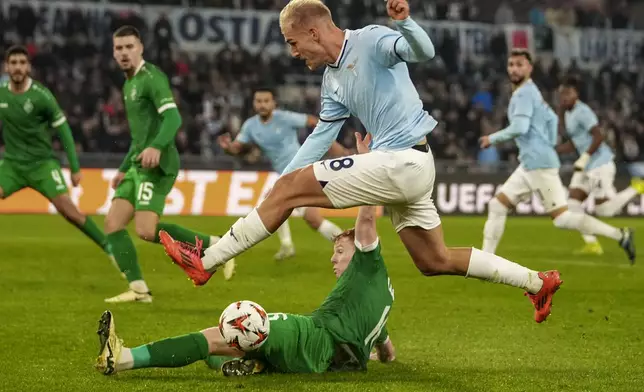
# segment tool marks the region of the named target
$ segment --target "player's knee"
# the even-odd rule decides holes
[[[156,238],[156,225],[151,225],[146,222],[142,223],[143,222],[137,222],[135,226],[135,231],[138,237],[145,241],[154,242]]]
[[[119,219],[112,213],[108,213],[104,221],[104,230],[106,234],[110,234],[125,229],[125,227],[121,224]]]
[[[449,253],[446,248],[438,251],[424,253],[422,256],[415,259],[415,263],[420,272],[425,276],[433,276],[442,275],[451,272]]]
[[[494,216],[498,216],[507,215],[508,211],[508,207],[501,202],[497,197],[493,197],[488,204],[488,215]]]
[[[553,223],[557,228],[564,229],[569,229],[573,230],[578,229],[584,217],[583,213],[568,211],[570,210],[564,210],[556,215],[553,219]]]

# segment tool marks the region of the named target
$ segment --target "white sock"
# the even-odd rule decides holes
[[[329,241],[333,241],[336,237],[342,233],[342,229],[327,219],[323,220],[318,229],[318,232]]]
[[[123,347],[117,361],[116,366],[116,372],[121,371],[133,369],[134,365],[134,361],[132,353],[130,348]]]
[[[534,271],[496,255],[473,248],[472,248],[469,266],[466,277],[471,277],[495,283],[499,283],[521,288],[532,294],[536,294],[541,289],[543,282],[539,277],[537,271]]]
[[[493,198],[488,204],[488,216],[484,228],[484,232],[483,251],[494,254],[503,234],[507,217],[508,208],[496,199],[498,198]]]
[[[138,293],[147,293],[150,291],[145,281],[143,280],[137,280],[129,283],[129,288],[134,291]]]
[[[595,218],[585,214],[569,211],[571,210],[566,210],[554,219],[553,223],[556,227],[564,229],[576,230],[585,233],[604,236],[619,241],[622,239],[622,233],[619,229],[600,221]]]
[[[614,197],[595,207],[596,215],[603,217],[610,217],[615,216],[618,212],[622,210],[626,204],[632,200],[638,193],[634,188],[628,187],[615,195]]]
[[[568,199],[568,206],[569,210],[576,213],[580,213],[585,214],[585,212],[582,206],[582,202],[578,200],[574,199]],[[594,235],[586,233],[581,233],[583,239],[586,244],[592,243],[597,243],[598,239]]]
[[[281,244],[281,246],[286,247],[293,247],[293,245],[290,228],[288,220],[287,219],[277,230],[277,234]]]
[[[222,238],[215,244],[206,249],[204,257],[202,259],[203,265],[205,269],[211,271],[224,264],[228,261],[256,244],[269,237],[271,234],[265,227],[258,214],[255,208],[246,218],[240,218]]]

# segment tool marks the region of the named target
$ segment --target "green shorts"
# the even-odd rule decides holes
[[[114,199],[123,199],[128,201],[134,206],[136,211],[151,211],[161,216],[164,210],[166,197],[171,192],[177,176],[165,174],[156,170],[151,171],[132,168],[129,169],[124,178],[117,188],[114,195]]]
[[[38,192],[50,200],[55,198],[60,195],[68,193],[68,189],[61,170],[61,167],[58,161],[52,159],[32,164],[19,164],[5,160],[0,161],[0,187],[5,198],[18,191],[24,188],[31,188]]]

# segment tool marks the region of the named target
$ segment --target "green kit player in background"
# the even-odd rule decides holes
[[[190,231],[176,225],[158,222],[165,206],[165,199],[172,189],[179,171],[180,161],[175,138],[182,121],[166,75],[157,67],[143,60],[143,45],[138,30],[131,26],[123,26],[113,34],[113,56],[127,78],[122,90],[132,141],[129,151],[112,183],[115,190],[114,199],[105,221],[105,232],[117,263],[129,282],[129,290],[105,301],[110,303],[129,302],[152,302],[152,297],[149,288],[143,279],[134,244],[126,229],[130,221],[134,218],[136,233],[142,240],[159,243],[158,231],[162,230],[172,233],[185,242],[214,243],[218,238]],[[225,270],[225,278],[230,278]],[[229,270],[235,270],[233,265]]]
[[[5,52],[4,69],[10,79],[0,85],[0,119],[5,147],[4,157],[0,162],[0,199],[3,199],[24,188],[32,188],[49,200],[60,214],[77,227],[101,248],[113,260],[105,235],[90,218],[81,213],[69,196],[67,186],[52,146],[52,128],[57,131],[68,158],[71,171],[71,181],[74,188],[80,184],[82,176],[71,130],[64,115],[52,93],[44,86],[30,77],[31,65],[26,48],[14,45]]]
[[[270,332],[266,341],[255,351],[245,353],[227,345],[221,335],[218,327],[209,328],[199,332],[162,340],[134,348],[126,348],[116,334],[113,315],[107,310],[99,322],[100,351],[95,367],[105,375],[132,369],[155,367],[183,367],[199,360],[206,360],[211,367],[220,367],[225,375],[246,375],[260,372],[265,369],[283,373],[319,373],[329,371],[351,371],[366,370],[368,359],[376,357],[385,363],[395,360],[395,351],[385,326],[395,297],[382,256],[376,231],[375,206],[364,206],[360,208],[355,228],[344,232],[336,238],[332,257],[333,269],[338,280],[334,288],[322,305],[309,316],[280,313],[269,314]],[[373,348],[377,349],[375,355],[369,356]]]

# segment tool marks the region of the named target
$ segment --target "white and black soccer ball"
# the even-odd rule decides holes
[[[266,312],[259,304],[246,300],[231,303],[222,313],[219,322],[219,330],[224,339],[229,346],[236,348],[245,352],[258,349],[267,339],[270,331],[270,322]]]

